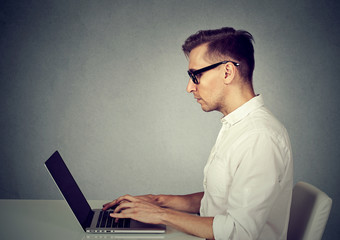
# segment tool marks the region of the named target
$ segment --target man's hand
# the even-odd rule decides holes
[[[147,202],[160,207],[171,209],[178,211],[186,212],[195,214],[199,212],[200,207],[200,203],[203,196],[203,192],[196,193],[185,195],[153,195],[151,194],[138,196],[134,196],[136,199]],[[103,205],[103,210],[106,210],[110,208],[115,208],[119,203],[119,199],[126,197],[124,196]],[[128,196],[130,195],[125,195]]]
[[[147,223],[158,224],[163,224],[162,218],[166,212],[166,210],[158,206],[154,195],[146,195],[134,197],[129,195],[125,195],[111,202],[104,205],[102,210],[106,210],[109,208],[116,207],[114,211],[110,216],[116,218],[130,218],[139,221]]]
[[[115,208],[114,213],[110,214],[111,217],[117,218],[128,218],[147,223],[168,225],[181,231],[207,239],[214,239],[212,227],[213,223],[213,217],[200,217],[196,215],[184,213],[183,211],[192,212],[194,213],[198,211],[200,201],[204,193],[196,193],[182,196],[162,195],[152,195],[134,196],[126,195],[103,205],[103,210],[106,210],[110,208]]]
[[[133,198],[153,204],[159,206],[161,206],[160,195],[156,195],[148,194],[149,195],[134,196]],[[104,211],[110,208],[114,209],[116,207],[123,201],[119,199],[123,199],[126,197],[132,197],[129,195],[125,195],[111,202],[104,204],[102,210],[104,210]]]

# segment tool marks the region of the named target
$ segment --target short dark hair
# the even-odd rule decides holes
[[[253,36],[248,32],[243,30],[236,30],[233,28],[228,27],[224,27],[224,28],[212,30],[201,30],[187,38],[185,42],[182,46],[182,49],[186,56],[188,57],[191,51],[195,48],[203,44],[207,43],[208,47],[207,54],[210,59],[229,60],[228,57],[240,63],[240,70],[241,76],[251,83],[254,69],[255,65],[254,52],[253,42],[254,42]]]

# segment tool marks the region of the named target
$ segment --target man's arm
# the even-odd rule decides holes
[[[198,192],[200,193],[196,193],[185,195],[159,195],[159,206],[168,208],[173,209],[178,211],[182,211],[195,214],[199,213],[201,201],[202,198],[204,193],[202,192]]]
[[[213,222],[214,218],[212,217],[202,217],[195,215],[179,212],[171,210],[168,210],[164,216],[162,220],[163,220],[163,224],[168,225],[181,231],[186,233],[207,239],[214,239],[213,228]]]
[[[203,192],[198,192],[200,193],[196,193],[185,195],[153,195],[151,194],[139,196],[135,196],[134,198],[165,208],[174,209],[174,210],[197,214],[199,211],[200,207],[200,203],[203,196]],[[107,203],[103,205],[103,210],[106,210],[120,203],[125,196],[123,196],[111,202]]]
[[[194,215],[178,211],[168,208],[161,207],[156,205],[149,202],[144,201],[138,198],[126,195],[117,199],[117,204],[119,204],[115,210],[110,216],[116,218],[131,218],[135,220],[147,223],[158,224],[162,224],[170,226],[175,228],[181,231],[200,237],[208,239],[213,239],[213,217],[201,217]],[[194,199],[200,195],[196,195],[187,197],[191,200],[194,196]],[[187,202],[188,199],[180,198],[180,201]]]

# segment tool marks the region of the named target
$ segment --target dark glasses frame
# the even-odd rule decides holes
[[[236,67],[240,65],[240,64],[235,62],[226,60],[227,61],[222,61],[211,65],[194,71],[190,70],[187,71],[189,76],[195,85],[199,84],[199,79],[198,81],[197,75],[209,70],[213,69],[222,64],[228,63],[229,62],[233,63]]]

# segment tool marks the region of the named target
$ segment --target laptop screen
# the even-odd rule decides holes
[[[89,224],[88,221],[92,219],[93,213],[90,207],[80,189],[74,179],[63,160],[57,150],[45,163],[45,165],[49,171],[55,182],[63,195],[65,199],[68,203],[76,217],[81,224],[84,230]]]

